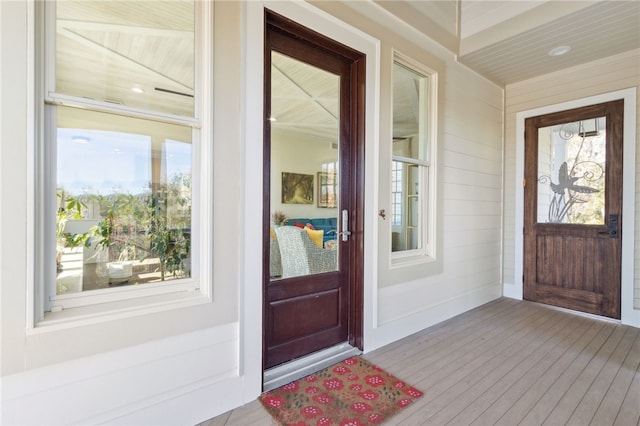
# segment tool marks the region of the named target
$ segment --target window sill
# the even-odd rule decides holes
[[[28,334],[32,335],[94,324],[172,310],[211,303],[211,298],[196,290],[176,293],[155,295],[142,298],[110,302],[88,306],[76,307],[56,312],[45,312],[44,318],[36,323],[35,327],[29,329]]]
[[[422,279],[442,273],[442,259],[422,254],[413,253],[402,256],[395,257],[390,259],[387,268],[383,267],[379,268],[379,283],[380,287],[384,287]]]
[[[412,266],[432,263],[436,261],[436,259],[430,256],[426,255],[418,254],[411,255],[391,258],[390,269],[394,269]]]

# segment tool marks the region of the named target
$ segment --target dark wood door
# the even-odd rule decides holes
[[[347,342],[362,349],[362,305],[363,201],[364,55],[269,11],[266,16],[265,70],[264,199],[265,210],[263,214],[264,233],[263,332],[263,360],[265,369],[299,358],[322,349]],[[274,223],[272,214],[279,210],[290,219],[286,224]],[[307,222],[316,223],[315,230],[302,230],[297,227],[315,228]]]
[[[529,118],[525,123],[524,258],[524,299],[614,318],[620,319],[622,197],[623,101],[621,100]]]

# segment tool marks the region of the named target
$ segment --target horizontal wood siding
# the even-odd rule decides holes
[[[503,279],[505,283],[514,283],[515,217],[517,208],[515,204],[516,130],[516,114],[519,112],[632,87],[640,87],[640,50],[635,50],[607,58],[507,86],[505,96],[505,145],[504,180],[505,184],[504,199],[504,224]],[[634,307],[640,310],[640,250],[636,248],[634,256],[635,271],[634,294]],[[636,169],[636,214],[634,219],[637,228],[640,224],[640,167]],[[636,231],[635,246],[640,247],[640,234]],[[636,165],[640,165],[640,150],[637,151]],[[637,120],[637,134],[640,134],[640,120]]]
[[[240,375],[238,361],[239,329],[238,322],[225,325],[96,355],[82,359],[31,370],[2,378],[2,424],[13,425],[39,424],[43,425],[84,424],[148,424],[151,419],[161,419],[167,424],[193,424],[243,403],[243,379]],[[206,400],[214,401],[212,405],[202,404]]]

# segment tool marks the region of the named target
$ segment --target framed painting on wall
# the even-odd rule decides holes
[[[314,176],[312,175],[294,173],[282,172],[282,204],[312,204],[314,201]]]

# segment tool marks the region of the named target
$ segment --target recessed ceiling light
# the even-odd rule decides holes
[[[269,116],[269,121],[275,122],[276,120],[277,122],[277,118],[273,116],[271,116],[270,118]]]
[[[90,140],[88,137],[84,136],[74,136],[73,135],[72,140],[74,143],[83,144],[88,144]]]
[[[130,89],[132,90],[132,91],[136,93],[142,93],[145,91],[139,87],[134,87]]]
[[[551,56],[560,56],[566,54],[571,51],[571,46],[565,45],[561,45],[563,46],[559,46],[555,47],[548,51],[548,55]]]

